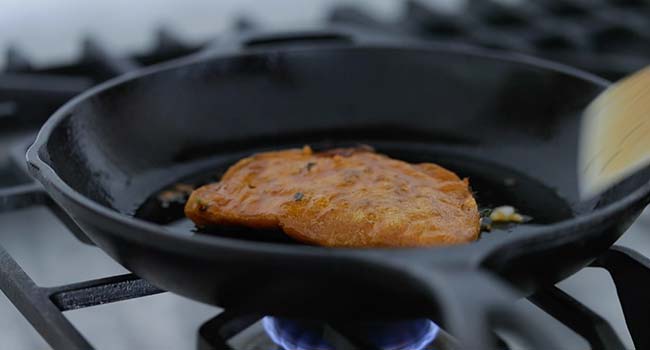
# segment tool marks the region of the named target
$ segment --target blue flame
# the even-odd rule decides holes
[[[387,322],[372,322],[364,323],[357,327],[359,334],[376,346],[384,350],[422,350],[430,344],[438,336],[439,326],[427,319],[416,319],[407,321]],[[323,338],[324,323],[315,321],[300,321],[268,316],[263,318],[263,325],[267,333],[273,342],[285,350],[330,350],[334,348]]]

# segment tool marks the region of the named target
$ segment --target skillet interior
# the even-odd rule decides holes
[[[367,143],[392,156],[409,161],[426,161],[440,163],[469,178],[482,206],[513,204],[535,219],[530,224],[546,224],[568,219],[592,210],[598,201],[578,202],[575,169],[578,114],[602,87],[592,82],[561,73],[524,64],[468,55],[383,48],[351,48],[267,53],[205,62],[127,82],[96,95],[76,107],[70,116],[53,131],[48,149],[52,164],[62,164],[56,170],[65,182],[84,195],[123,214],[134,215],[155,221],[156,216],[139,209],[151,195],[178,181],[204,182],[215,177],[236,160],[256,151],[311,144],[320,147]]]
[[[527,210],[543,226],[557,221],[567,222],[622,199],[647,182],[650,173],[644,172],[591,202],[578,202],[575,169],[579,113],[606,83],[587,75],[581,76],[516,59],[474,53],[470,50],[444,50],[368,46],[258,52],[205,60],[139,77],[97,92],[64,107],[46,127],[45,143],[36,143],[39,155],[63,182],[82,195],[127,217],[143,212],[142,206],[152,194],[182,179],[204,181],[238,159],[255,151],[297,146],[308,143],[324,147],[342,144],[368,143],[399,159],[442,163],[474,182],[480,201],[506,201]],[[410,279],[399,284],[397,272],[389,280],[384,269],[373,270],[347,259],[355,255],[339,250],[289,249],[251,244],[234,244],[213,238],[214,246],[183,241],[157,244],[151,229],[107,219],[73,198],[67,190],[45,178],[46,186],[99,245],[130,269],[162,287],[209,303],[274,309],[265,312],[304,312],[312,306],[322,313],[355,310],[375,315],[377,303],[390,297],[396,307],[381,312],[422,313],[422,289]],[[598,241],[553,239],[553,244],[535,249],[512,249],[488,264],[520,285],[554,281],[578,269],[615,240],[625,222]],[[498,241],[523,240],[530,246],[541,240],[525,240],[540,231],[538,226],[522,225],[459,249],[412,250],[406,253],[428,259],[468,253]],[[609,227],[589,224],[578,229],[595,236]],[[505,186],[505,179],[515,177],[519,187]],[[571,239],[566,225],[555,233]],[[175,232],[188,234],[187,227],[182,226]],[[641,206],[630,209],[629,220]],[[516,254],[528,254],[523,261]]]

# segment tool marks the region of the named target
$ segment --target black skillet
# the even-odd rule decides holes
[[[27,155],[30,170],[94,243],[126,267],[160,287],[194,299],[241,312],[324,319],[366,319],[430,316],[471,349],[491,348],[494,343],[487,326],[520,329],[535,347],[558,348],[544,326],[525,324],[536,321],[510,307],[511,301],[569,276],[607,249],[626,229],[648,202],[650,171],[644,170],[590,202],[579,201],[576,180],[577,135],[581,110],[607,85],[606,81],[571,68],[533,58],[460,46],[450,46],[371,36],[348,30],[333,29],[234,38],[220,48],[118,78],[79,96],[56,112],[45,124]],[[254,152],[312,144],[316,149],[360,143],[372,145],[379,151],[410,162],[437,162],[469,178],[481,206],[510,204],[534,219],[527,224],[497,228],[474,243],[460,246],[413,249],[329,249],[276,240],[277,232],[227,232],[195,233],[182,216],[182,205],[161,208],[151,200],[162,190],[178,182],[208,182],[234,162]],[[501,281],[506,280],[518,288],[516,293]]]

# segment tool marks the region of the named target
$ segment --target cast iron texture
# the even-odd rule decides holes
[[[348,31],[329,30],[247,37],[223,41],[231,44],[178,61],[124,75],[85,93],[64,106],[46,123],[28,154],[29,169],[94,242],[127,268],[164,289],[245,313],[328,319],[356,319],[430,316],[469,348],[490,348],[494,340],[488,330],[494,326],[519,330],[537,347],[553,347],[554,340],[538,322],[507,307],[517,294],[527,294],[554,283],[590,263],[619,237],[648,202],[647,169],[590,202],[577,200],[575,157],[580,112],[608,83],[587,73],[530,57],[487,51],[465,46],[435,45],[405,39],[381,38]],[[138,207],[159,190],[189,176],[208,174],[254,151],[313,143],[326,146],[366,142],[393,156],[413,161],[437,161],[465,175],[485,176],[489,185],[515,175],[523,184],[498,195],[529,206],[541,222],[493,233],[473,245],[421,249],[334,249],[243,240],[197,234],[181,228],[157,224],[133,217]],[[501,278],[518,286],[517,292],[504,284]],[[479,197],[489,186],[476,188]]]

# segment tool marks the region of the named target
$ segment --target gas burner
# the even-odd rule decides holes
[[[431,345],[438,334],[440,329],[433,321],[425,319],[389,322],[359,322],[349,323],[343,326],[347,331],[346,333],[353,332],[366,342],[370,346],[384,350],[422,350],[427,348]],[[320,321],[314,321],[296,320],[267,316],[262,320],[265,331],[275,344],[286,350],[334,350],[334,346],[329,342],[327,333],[332,331],[328,323]]]

